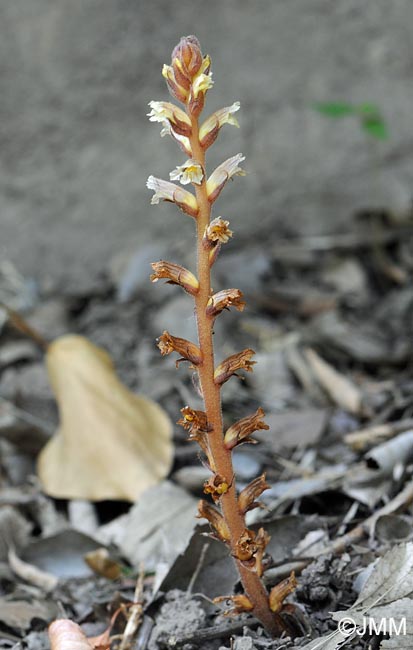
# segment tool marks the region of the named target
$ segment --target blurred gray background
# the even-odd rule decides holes
[[[180,36],[195,33],[212,57],[215,85],[208,95],[207,112],[239,100],[241,130],[225,127],[209,158],[211,167],[230,155],[244,152],[248,177],[235,180],[220,199],[215,213],[230,219],[233,229],[245,237],[257,233],[275,241],[279,235],[318,234],[349,230],[355,209],[368,205],[383,205],[401,213],[410,204],[413,174],[413,82],[413,2],[409,0],[264,0],[152,1],[122,0],[3,0],[0,4],[0,55],[1,77],[0,108],[0,258],[11,260],[21,271],[39,279],[74,286],[85,276],[92,277],[106,268],[110,259],[124,249],[135,249],[161,238],[175,240],[181,227],[188,238],[187,219],[169,204],[152,208],[145,182],[149,173],[168,178],[169,171],[185,159],[173,140],[159,138],[160,125],[147,122],[148,102],[152,99],[169,99],[160,70]],[[390,139],[382,142],[369,142],[354,119],[334,123],[313,110],[314,101],[341,100],[376,103],[389,123]]]

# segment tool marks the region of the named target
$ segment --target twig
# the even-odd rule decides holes
[[[201,570],[207,553],[211,544],[207,543],[203,545],[198,561],[197,565],[193,573],[188,585],[186,592],[187,595],[190,595]]]
[[[346,435],[343,440],[356,451],[362,451],[368,447],[379,443],[393,436],[413,428],[413,418],[407,418],[396,422],[376,425],[355,431]]]
[[[134,595],[134,604],[130,607],[130,611],[121,642],[119,646],[119,650],[127,650],[131,645],[137,630],[142,620],[143,608],[142,599],[144,584],[144,569],[142,564],[140,567]]]
[[[9,307],[5,303],[0,302],[0,308],[4,309],[7,314],[8,320],[13,327],[18,331],[27,337],[33,340],[40,348],[44,353],[48,347],[48,343],[45,338],[30,325],[28,324],[26,320],[22,318],[19,313]]]
[[[210,628],[201,628],[187,635],[179,637],[169,637],[166,641],[158,640],[160,647],[167,648],[179,648],[187,644],[199,645],[204,642],[219,639],[224,639],[236,634],[242,634],[243,630],[246,625],[251,629],[258,627],[259,623],[253,619],[249,619],[239,622],[240,621],[227,625],[223,625]]]

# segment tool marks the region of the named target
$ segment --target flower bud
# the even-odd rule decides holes
[[[168,284],[175,284],[180,286],[191,295],[196,295],[199,289],[199,283],[196,277],[189,271],[180,265],[162,260],[160,261],[151,263],[152,268],[155,272],[150,276],[150,280],[154,283],[161,279],[166,279]]]
[[[234,307],[239,311],[243,311],[246,304],[242,299],[243,295],[239,289],[227,289],[219,292],[210,297],[208,301],[206,311],[209,316],[214,317],[221,313],[225,309],[229,309],[230,307]]]
[[[176,78],[175,72],[173,67],[165,64],[162,69],[162,74],[166,81],[169,90],[172,96],[182,103],[186,103],[188,96],[189,92],[189,85],[186,79],[181,75],[179,75],[179,79]]]
[[[181,75],[190,83],[200,69],[202,64],[203,58],[199,41],[196,37],[191,35],[192,36],[182,37],[179,43],[174,49],[172,53],[172,64],[175,74],[179,73]]]
[[[264,491],[270,487],[265,480],[265,474],[262,475],[253,480],[247,487],[243,489],[239,495],[238,500],[238,504],[240,511],[244,514],[249,511],[253,509],[262,505],[259,502],[255,501]]]
[[[199,209],[198,206],[197,201],[193,194],[174,184],[157,178],[153,176],[149,176],[146,184],[148,189],[154,190],[154,194],[151,200],[151,204],[158,204],[160,200],[173,202],[185,213],[195,218],[198,214]]]
[[[216,508],[205,501],[201,500],[198,505],[198,518],[206,518],[215,533],[215,537],[224,542],[229,542],[231,538],[231,535],[228,527],[222,515]]]
[[[224,436],[224,444],[227,449],[231,449],[237,445],[243,443],[253,443],[257,442],[250,438],[251,434],[258,430],[268,430],[269,426],[262,420],[265,414],[262,408],[260,406],[254,414],[241,419],[232,425],[226,432]]]
[[[217,366],[214,375],[215,384],[221,385],[227,381],[231,376],[236,375],[236,371],[241,369],[247,372],[252,372],[253,368],[252,366],[256,363],[250,360],[255,353],[252,349],[245,349],[245,350],[230,356]]]
[[[188,361],[195,366],[199,365],[202,360],[202,354],[198,346],[187,340],[182,338],[172,336],[165,330],[162,335],[156,340],[162,356],[168,355],[173,352],[177,352],[183,358],[176,361],[177,366],[181,360]]]
[[[245,172],[238,164],[245,160],[245,157],[240,153],[225,161],[214,170],[207,181],[207,192],[210,203],[214,202],[218,197],[223,188],[229,179],[230,179],[237,175],[245,176]]]
[[[294,572],[291,572],[290,576],[282,581],[280,583],[273,587],[269,595],[269,605],[272,612],[276,613],[280,611],[283,607],[285,598],[296,589],[297,583]]]

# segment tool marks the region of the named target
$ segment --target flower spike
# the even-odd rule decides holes
[[[240,163],[245,160],[245,157],[240,153],[228,159],[216,168],[207,181],[207,188],[208,200],[212,203],[217,199],[227,181],[237,175],[243,176],[247,173],[243,169],[239,167]]]
[[[195,366],[198,366],[202,360],[202,354],[199,348],[188,340],[170,335],[168,331],[164,331],[162,335],[156,340],[162,356],[168,355],[173,352],[177,352],[183,358],[176,362],[176,366],[182,360],[188,361]]]
[[[150,277],[150,280],[155,283],[161,279],[166,279],[168,284],[173,284],[181,286],[185,291],[192,295],[196,295],[199,289],[199,283],[196,277],[189,271],[185,268],[177,264],[161,260],[160,261],[151,263],[152,268],[154,272]]]
[[[245,349],[245,350],[230,356],[217,366],[214,375],[215,384],[221,385],[230,379],[231,376],[236,375],[237,370],[243,370],[247,372],[253,372],[253,365],[257,362],[251,361],[251,357],[256,353],[251,349]]]
[[[198,205],[195,197],[189,192],[172,183],[157,178],[153,176],[149,176],[147,183],[147,188],[153,190],[154,194],[151,200],[151,204],[158,204],[160,200],[173,202],[184,212],[190,216],[196,217],[198,213]]]
[[[171,94],[181,103],[180,108],[169,102],[150,102],[149,121],[162,123],[161,135],[171,135],[186,155],[186,160],[170,173],[170,182],[150,176],[146,186],[154,191],[151,203],[158,203],[162,200],[173,202],[187,214],[195,218],[196,232],[197,278],[185,267],[163,260],[152,263],[152,283],[162,279],[180,286],[193,297],[199,345],[165,332],[157,340],[162,356],[175,352],[180,355],[177,365],[185,359],[193,365],[192,384],[204,403],[204,410],[196,410],[186,406],[181,409],[181,417],[178,422],[188,433],[188,440],[198,442],[202,452],[201,461],[212,474],[204,484],[204,492],[216,505],[201,499],[198,517],[207,519],[212,529],[211,536],[225,543],[236,564],[245,592],[228,598],[233,603],[233,613],[250,612],[258,618],[269,634],[277,636],[290,631],[278,613],[283,605],[282,600],[293,588],[292,581],[274,588],[269,595],[261,579],[269,536],[264,529],[254,530],[246,528],[245,513],[259,506],[258,498],[268,486],[263,473],[238,493],[232,461],[232,449],[241,443],[254,442],[252,435],[255,431],[268,428],[263,419],[264,413],[261,408],[224,430],[220,389],[225,382],[239,371],[251,372],[255,362],[251,360],[255,352],[249,348],[232,355],[215,365],[213,338],[213,328],[216,317],[225,309],[234,308],[242,312],[245,305],[242,292],[235,288],[213,291],[211,285],[211,268],[217,259],[222,246],[227,243],[233,234],[228,221],[219,216],[212,219],[211,207],[228,181],[236,176],[246,174],[241,167],[244,157],[240,152],[220,164],[208,177],[206,171],[206,152],[216,139],[224,124],[239,126],[235,115],[240,108],[239,101],[218,110],[204,120],[200,119],[208,90],[213,86],[210,57],[203,54],[196,36],[187,36],[182,38],[172,53],[170,65],[164,65],[162,72]],[[181,186],[194,185],[193,194]]]
[[[262,420],[265,414],[262,408],[260,406],[254,414],[241,419],[230,427],[226,432],[224,436],[224,443],[227,449],[231,449],[237,445],[243,443],[253,443],[257,442],[250,437],[256,430],[268,430],[269,426]]]

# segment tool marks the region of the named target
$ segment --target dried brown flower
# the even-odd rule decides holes
[[[243,514],[261,505],[261,504],[255,500],[267,489],[270,487],[266,482],[265,473],[255,479],[240,492],[238,499],[238,504],[240,509]]]
[[[250,360],[255,353],[253,350],[248,348],[238,353],[232,355],[227,358],[220,364],[217,367],[214,374],[214,380],[216,384],[221,385],[227,381],[231,377],[236,374],[238,370],[243,370],[247,372],[252,372],[253,366],[256,362]]]
[[[262,408],[260,406],[255,413],[249,416],[244,417],[232,425],[226,432],[224,438],[225,445],[229,450],[241,443],[253,443],[257,442],[250,437],[256,430],[268,430],[269,426],[262,420],[265,414]]]
[[[227,493],[230,486],[230,482],[224,477],[219,474],[213,474],[208,481],[205,481],[203,490],[205,494],[210,494],[215,503],[217,503],[223,494]]]
[[[225,309],[229,309],[230,307],[234,307],[239,311],[243,311],[246,304],[242,299],[244,294],[238,289],[232,288],[234,289],[225,289],[211,296],[207,305],[207,315],[214,317],[221,313]]]
[[[180,286],[191,295],[195,295],[199,289],[199,283],[196,277],[189,271],[185,268],[177,264],[161,260],[160,261],[151,263],[152,268],[154,272],[150,277],[151,282],[156,282],[161,279],[166,279],[168,284],[175,284]]]
[[[247,612],[251,612],[253,609],[253,605],[248,597],[244,594],[236,594],[238,595],[217,597],[213,599],[213,602],[218,604],[222,602],[230,602],[233,608],[224,612],[224,616],[229,616],[236,615]]]
[[[287,596],[294,591],[297,585],[297,581],[295,577],[295,573],[291,572],[290,576],[272,588],[269,597],[269,602],[271,611],[275,613],[280,611],[284,605],[284,601]]]
[[[226,543],[230,541],[231,535],[228,526],[219,510],[204,500],[200,500],[198,506],[198,517],[207,519],[217,538]]]
[[[202,358],[202,354],[199,348],[193,343],[185,339],[173,336],[165,330],[161,336],[157,339],[157,343],[163,357],[164,356],[176,351],[182,358],[182,360],[188,361],[195,366],[200,365]],[[180,360],[176,362],[178,364]]]

